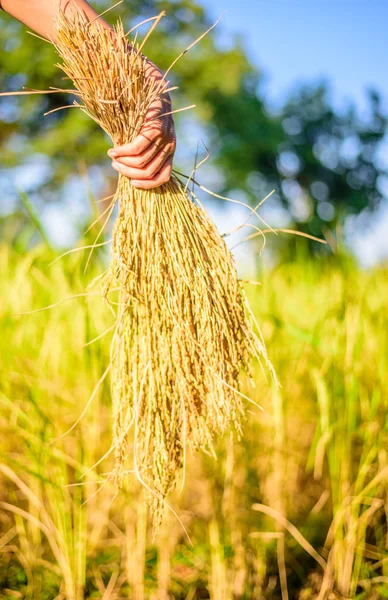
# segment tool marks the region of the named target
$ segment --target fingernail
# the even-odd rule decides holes
[[[118,163],[114,161],[113,160],[111,167],[112,165],[112,168],[118,171],[120,170],[120,166],[119,163]]]
[[[111,157],[115,157],[119,154],[118,153],[116,150],[112,149],[111,149],[108,151],[108,155]]]

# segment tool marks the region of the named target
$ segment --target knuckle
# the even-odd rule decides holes
[[[144,173],[145,177],[149,179],[150,178],[155,174],[155,168],[153,164],[152,166],[148,167],[145,170],[144,168]]]
[[[127,145],[129,146],[123,147],[120,149],[119,156],[123,158],[131,155],[133,151],[132,145]]]
[[[138,138],[133,144],[132,149],[132,154],[137,155],[138,155],[142,152],[144,143],[144,141],[142,138]]]
[[[146,167],[149,161],[146,158],[142,157],[144,158],[139,159],[137,164],[138,168],[143,169]]]
[[[176,148],[176,144],[175,141],[170,141],[168,145],[168,149],[170,153],[173,153],[174,152]]]
[[[169,143],[165,144],[161,150],[161,157],[163,161],[166,159],[171,152],[171,148],[169,144],[167,144]]]

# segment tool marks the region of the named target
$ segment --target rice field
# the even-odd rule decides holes
[[[248,393],[264,410],[247,403],[247,415],[242,440],[228,433],[217,442],[217,461],[205,454],[187,454],[185,477],[169,497],[161,530],[153,541],[141,487],[129,465],[123,488],[118,494],[107,478],[114,462],[110,449],[112,419],[109,381],[96,388],[109,360],[110,333],[88,344],[112,326],[113,316],[99,295],[84,296],[87,283],[103,270],[106,258],[99,249],[84,276],[85,252],[73,253],[50,265],[56,255],[42,245],[22,252],[6,244],[0,246],[0,456],[0,598],[80,600],[84,598],[122,599],[241,599],[388,598],[387,494],[388,486],[387,420],[388,358],[387,314],[388,274],[386,267],[364,272],[345,256],[325,260],[302,258],[259,273],[260,286],[245,286],[282,386],[277,390],[256,364],[253,389]],[[48,310],[22,316],[16,316],[76,296]],[[61,438],[77,421],[94,391],[93,401],[77,425]]]

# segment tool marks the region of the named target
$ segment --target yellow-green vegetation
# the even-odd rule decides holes
[[[177,518],[168,510],[158,536],[153,543],[144,507],[142,486],[130,472],[119,495],[107,478],[115,459],[111,455],[99,462],[111,446],[111,404],[108,380],[101,384],[80,423],[63,438],[54,441],[76,422],[108,364],[111,333],[84,346],[112,326],[113,316],[99,295],[82,296],[89,281],[103,270],[104,255],[96,256],[84,277],[84,252],[71,254],[50,266],[54,254],[42,247],[20,253],[5,244],[0,250],[1,327],[0,402],[0,597],[77,600],[84,598],[163,598],[228,600],[234,598],[386,598],[388,567],[386,512],[388,468],[386,415],[388,401],[387,270],[361,271],[350,260],[299,260],[258,275],[262,286],[246,286],[252,306],[263,327],[265,341],[283,388],[276,389],[266,382],[259,366],[255,373],[256,390],[249,394],[265,408],[263,413],[248,403],[243,437],[239,442],[226,435],[217,443],[218,460],[188,452],[184,490],[178,490],[167,498],[191,536],[191,546]],[[11,316],[50,305],[77,294],[82,295],[50,309],[23,316]]]

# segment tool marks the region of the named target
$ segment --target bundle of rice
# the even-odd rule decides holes
[[[253,331],[251,319],[246,312],[243,290],[237,276],[233,257],[209,216],[175,176],[167,183],[153,190],[135,189],[127,178],[120,175],[114,201],[120,204],[113,232],[110,268],[103,281],[103,295],[108,303],[111,291],[119,289],[117,320],[113,337],[111,380],[116,464],[112,477],[119,487],[124,474],[130,435],[133,442],[134,471],[146,489],[155,527],[160,523],[165,496],[173,487],[184,462],[186,448],[199,449],[214,456],[214,439],[232,424],[240,434],[244,413],[243,396],[239,391],[238,377],[242,371],[249,374],[251,357],[263,358],[268,363],[263,343]],[[58,19],[56,48],[63,62],[60,66],[78,90],[79,106],[106,131],[116,146],[132,141],[143,127],[150,104],[167,91],[167,84],[146,76],[147,61],[136,44],[130,45],[119,22],[113,32],[89,23],[80,11],[68,18],[63,12]]]

